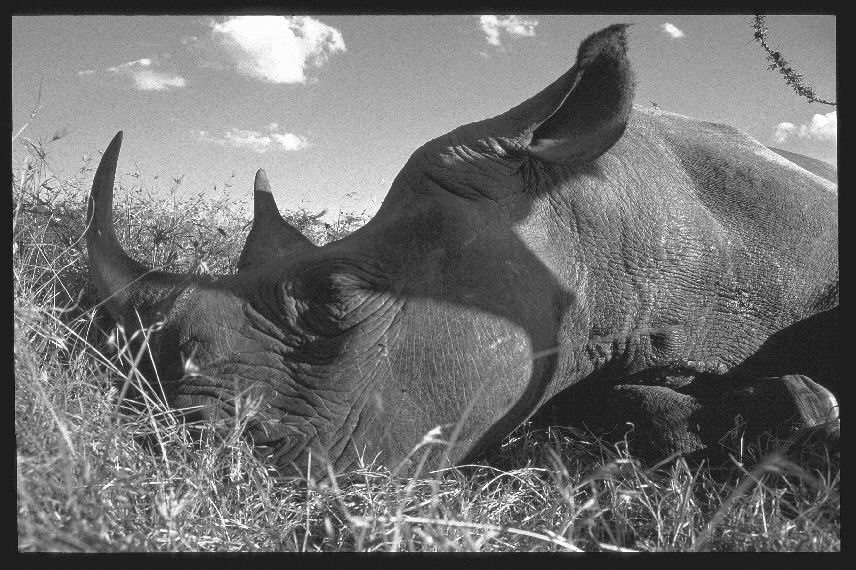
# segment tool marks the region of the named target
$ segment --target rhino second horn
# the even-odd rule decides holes
[[[112,213],[113,193],[117,163],[123,135],[120,130],[115,136],[103,154],[94,177],[88,202],[86,238],[89,267],[99,295],[114,321],[127,327],[138,328],[138,312],[141,316],[152,312],[152,307],[181,281],[182,277],[157,271],[152,271],[129,256],[119,243],[114,230]]]
[[[263,169],[259,169],[256,174],[254,185],[254,215],[253,226],[247,238],[237,266],[239,271],[263,264],[273,258],[298,249],[316,246],[281,216],[271,191],[269,182]]]

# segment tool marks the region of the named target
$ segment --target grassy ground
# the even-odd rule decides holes
[[[716,469],[679,460],[645,468],[625,452],[623,445],[608,445],[589,434],[567,429],[536,430],[523,425],[481,464],[407,480],[373,464],[325,480],[323,468],[303,479],[282,479],[234,432],[225,436],[207,431],[199,443],[160,401],[145,399],[130,413],[118,403],[124,390],[141,379],[118,364],[135,357],[98,331],[109,324],[98,314],[82,239],[90,164],[70,178],[55,177],[45,160],[47,145],[31,144],[32,163],[13,180],[13,274],[18,548],[22,551],[269,551],[684,551],[701,550],[840,551],[840,469],[838,460],[821,457],[799,465],[772,446],[736,445],[732,464]],[[180,187],[172,188],[169,200],[151,195],[137,185],[119,186],[115,204],[117,235],[133,257],[172,271],[232,272],[248,229],[250,208],[227,198],[182,194]],[[290,212],[287,217],[318,244],[345,235],[365,220],[361,215],[342,216],[336,224],[325,224],[318,213]]]

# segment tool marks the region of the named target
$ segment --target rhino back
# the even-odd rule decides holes
[[[720,231],[724,256],[728,257],[720,283],[730,282],[738,295],[736,305],[755,305],[761,312],[773,317],[771,326],[778,328],[837,304],[838,280],[838,214],[837,185],[780,156],[736,128],[665,113],[645,110],[639,116],[642,129],[658,131],[660,140],[669,146],[692,184],[692,200],[697,200],[696,207],[706,209]]]

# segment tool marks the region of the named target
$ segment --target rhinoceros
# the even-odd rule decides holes
[[[801,430],[837,421],[835,354],[838,298],[837,184],[800,167],[735,128],[633,105],[634,77],[627,55],[626,25],[612,25],[583,40],[572,68],[541,92],[503,114],[456,128],[416,149],[396,178],[375,217],[352,234],[319,248],[278,215],[264,170],[255,177],[256,217],[235,274],[218,276],[180,275],[153,270],[127,256],[114,234],[111,209],[121,131],[104,152],[92,185],[86,236],[91,274],[111,318],[129,333],[160,323],[147,341],[159,384],[170,405],[197,421],[227,422],[244,413],[245,434],[284,472],[305,469],[310,456],[342,472],[366,457],[390,466],[406,465],[421,442],[441,439],[438,456],[452,464],[473,461],[549,401],[563,403],[567,421],[633,422],[639,441],[663,453],[709,448],[741,418],[747,431]]]

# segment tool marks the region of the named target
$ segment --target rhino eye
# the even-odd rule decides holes
[[[329,267],[307,272],[296,283],[283,287],[285,311],[293,310],[296,316],[295,325],[315,335],[332,336],[339,334],[355,324],[352,314],[364,296],[365,285],[360,278],[343,271],[332,271]]]
[[[198,374],[200,370],[199,361],[197,355],[197,345],[192,345],[188,346],[189,343],[185,343],[180,350],[180,358],[183,368],[183,376],[194,376]]]
[[[347,314],[347,303],[343,294],[336,291],[334,287],[329,286],[319,287],[312,296],[306,298],[302,308],[299,312],[299,323],[308,330],[320,335],[329,336],[338,334],[348,327],[342,325]]]

